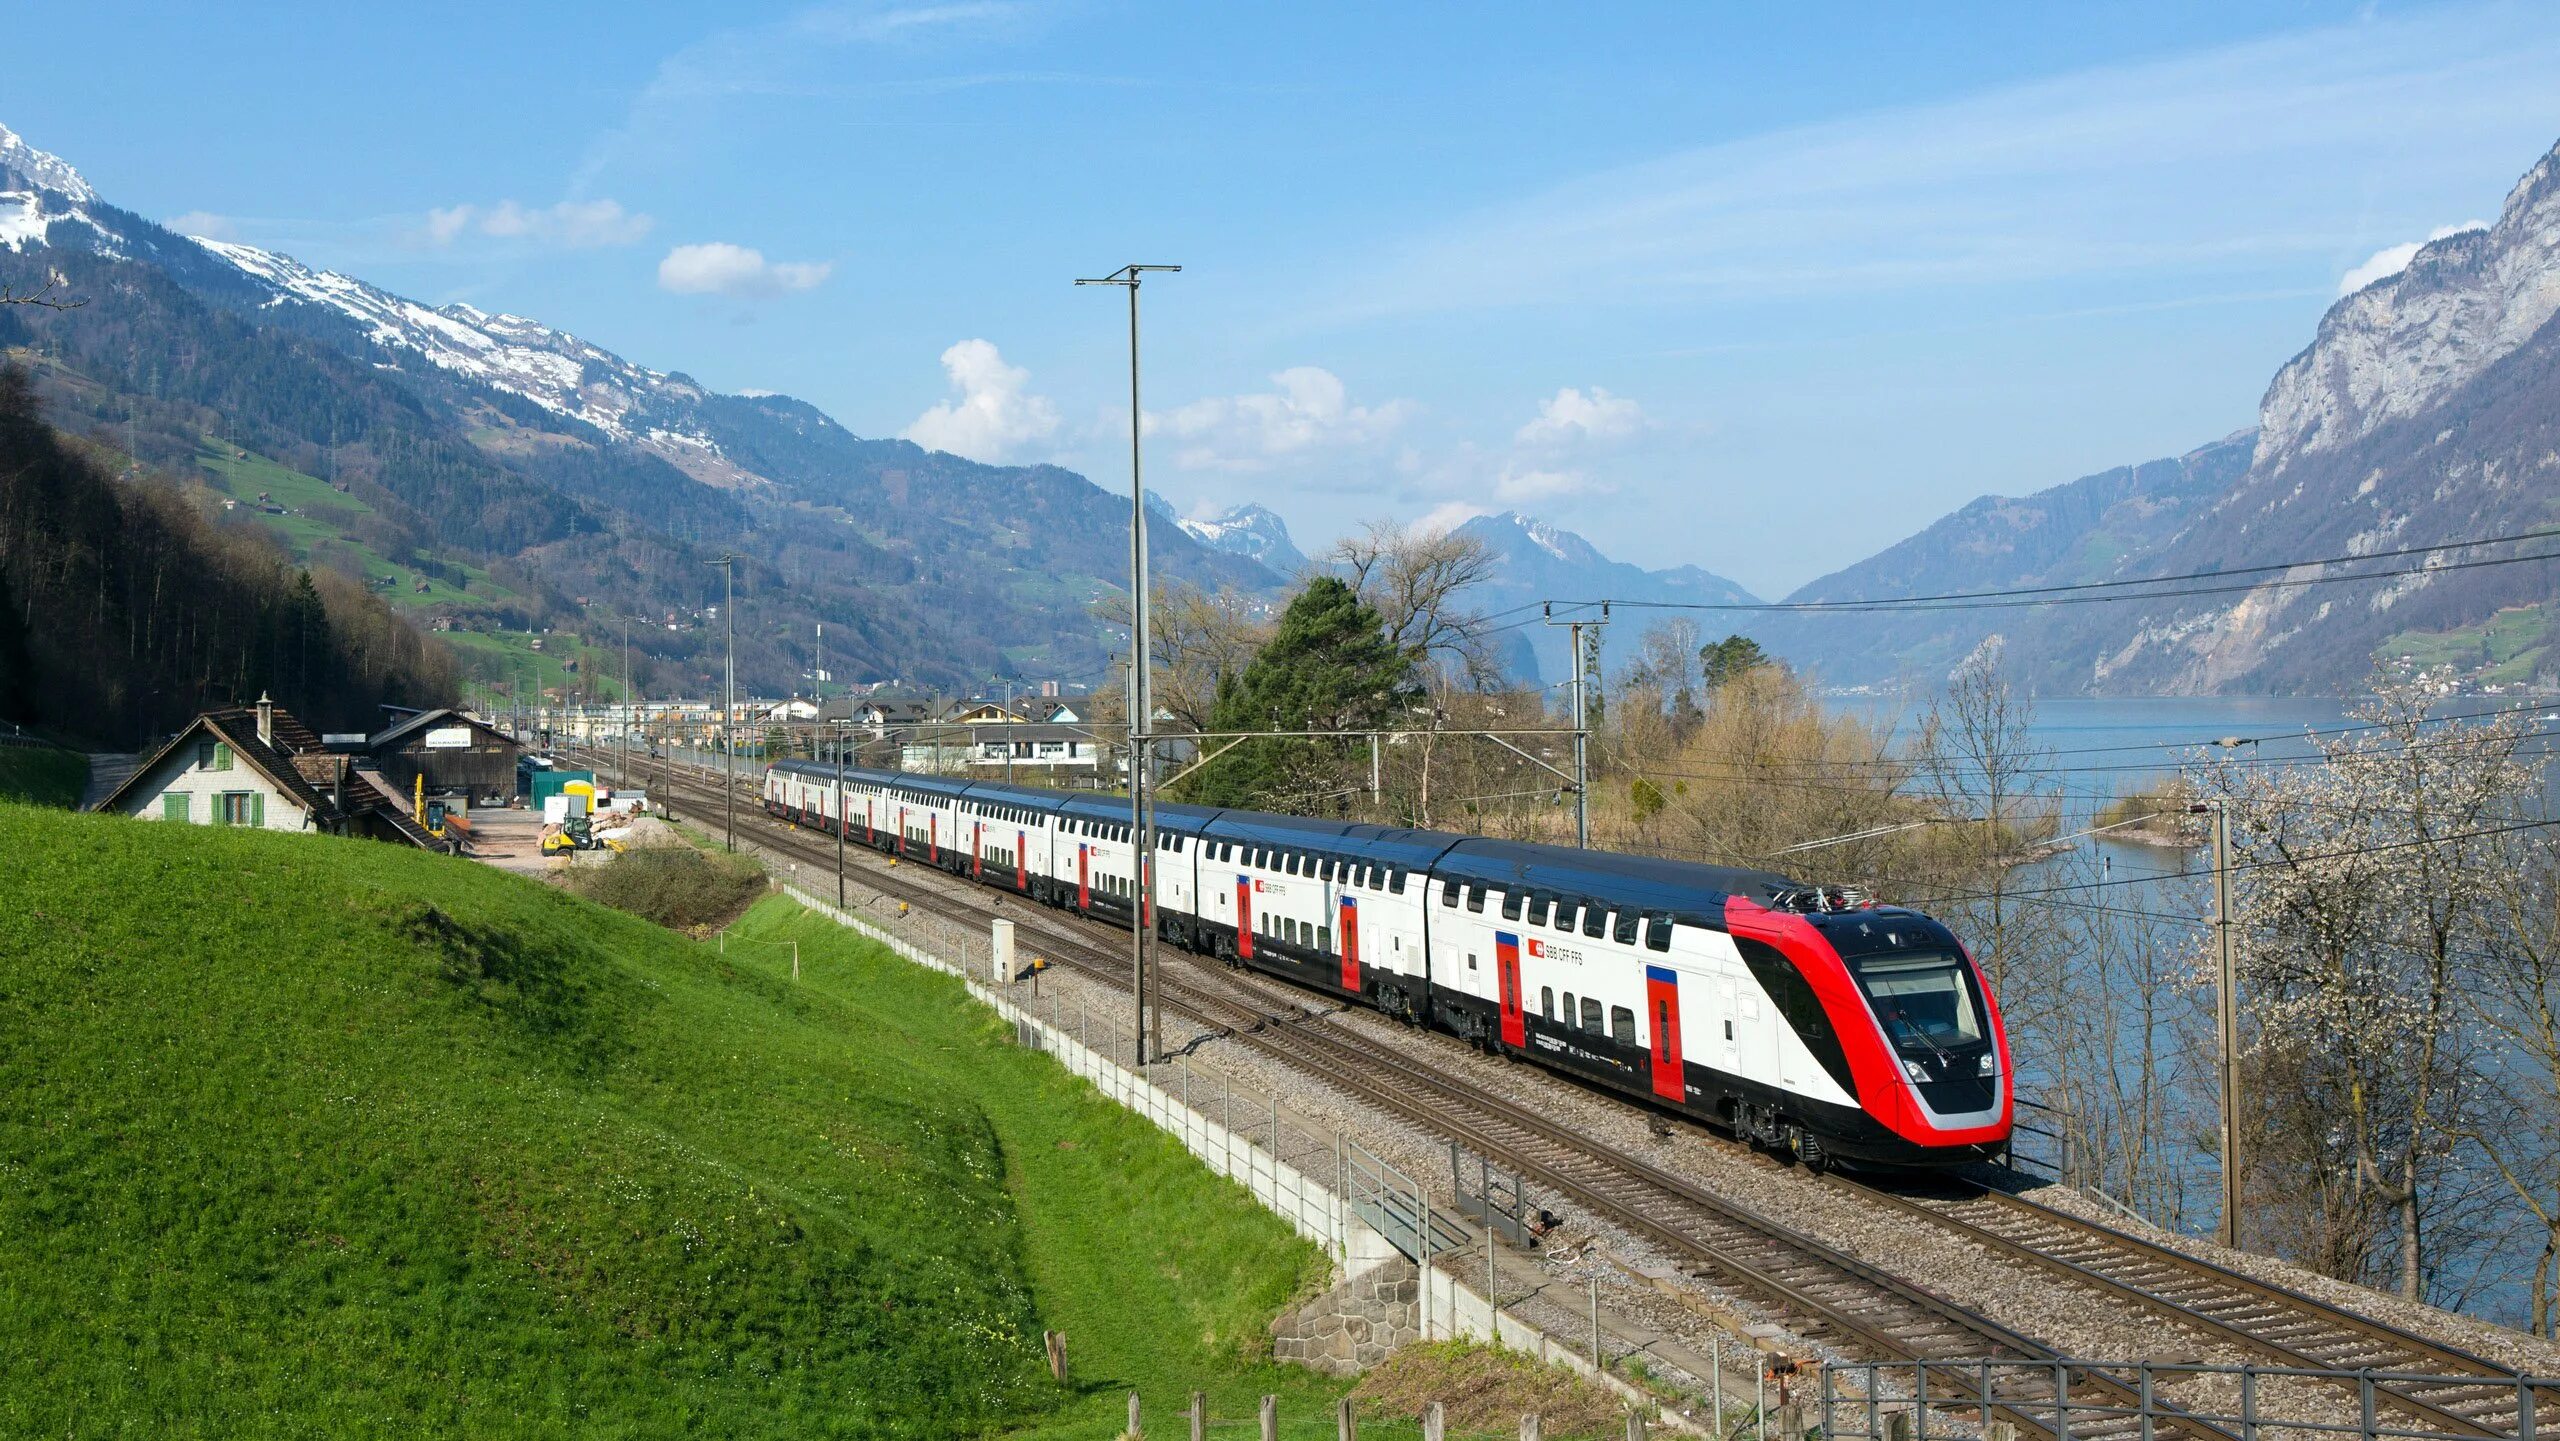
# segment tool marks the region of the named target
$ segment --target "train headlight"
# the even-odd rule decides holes
[[[1987,1078],[1998,1075],[1998,1063],[1996,1052],[1986,1051],[1978,1058],[1977,1075]]]
[[[1915,1083],[1927,1083],[1931,1078],[1925,1068],[1919,1061],[1904,1059],[1901,1065],[1908,1079]]]

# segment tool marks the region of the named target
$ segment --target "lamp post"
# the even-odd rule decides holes
[[[1130,712],[1130,787],[1136,908],[1132,928],[1133,991],[1137,1014],[1136,1058],[1141,1067],[1149,1060],[1154,1029],[1149,1006],[1152,927],[1152,880],[1155,839],[1150,781],[1152,755],[1151,692],[1148,684],[1150,595],[1147,548],[1147,521],[1142,478],[1139,349],[1139,292],[1144,272],[1179,272],[1179,265],[1130,264],[1105,277],[1076,280],[1076,285],[1117,285],[1126,291],[1129,309],[1132,508],[1132,679]]]
[[[744,558],[733,552],[725,552],[720,557],[703,563],[723,568],[725,584],[723,609],[726,632],[726,648],[723,715],[720,729],[724,754],[725,849],[735,852],[735,745],[734,580],[735,566]]]

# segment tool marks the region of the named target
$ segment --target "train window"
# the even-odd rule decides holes
[[[1556,1018],[1555,993],[1552,987],[1541,987],[1541,1010],[1545,1019],[1552,1021]]]
[[[1569,900],[1559,900],[1556,906],[1553,923],[1554,927],[1560,931],[1570,932],[1575,928],[1577,913],[1577,903]]]
[[[1586,909],[1583,917],[1582,932],[1588,938],[1601,938],[1606,932],[1606,910],[1598,905],[1592,905]]]
[[[1529,897],[1526,906],[1525,919],[1529,925],[1546,925],[1553,898],[1545,893],[1532,893]]]
[[[1563,994],[1562,1021],[1568,1028],[1576,1023],[1576,1001],[1573,993],[1567,992]]]
[[[1515,920],[1520,919],[1524,899],[1516,892],[1505,891],[1499,913],[1506,919]]]
[[[1467,966],[1470,971],[1474,971],[1478,969],[1478,956],[1474,953],[1468,953],[1467,958]]]
[[[1598,1033],[1602,1028],[1602,1003],[1595,998],[1585,996],[1581,1002],[1580,1020],[1582,1029]]]
[[[1460,887],[1456,881],[1444,882],[1441,902],[1444,907],[1453,907],[1458,904]]]
[[[1637,940],[1637,918],[1634,913],[1621,910],[1615,914],[1611,939],[1622,945],[1634,945]]]
[[[1646,918],[1645,946],[1655,951],[1668,951],[1673,923],[1668,915],[1656,913]]]
[[[1316,939],[1317,948],[1321,951],[1330,951],[1332,944],[1330,927],[1319,925],[1316,932]]]
[[[1469,887],[1466,897],[1466,909],[1472,913],[1482,913],[1487,889],[1480,884]]]
[[[1391,894],[1403,894],[1405,887],[1406,873],[1400,870],[1393,874],[1390,881],[1389,890]]]
[[[1622,1006],[1611,1006],[1610,1011],[1611,1035],[1619,1045],[1634,1047],[1637,1043],[1634,1012],[1630,1009]]]

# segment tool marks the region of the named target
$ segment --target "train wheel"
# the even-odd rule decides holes
[[[1793,1148],[1797,1158],[1809,1174],[1819,1176],[1829,1170],[1834,1162],[1818,1136],[1799,1129],[1793,1131]]]

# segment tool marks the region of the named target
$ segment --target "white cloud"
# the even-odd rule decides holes
[[[832,272],[832,262],[771,262],[759,250],[723,242],[676,245],[658,265],[658,280],[662,289],[681,294],[771,295],[808,290],[823,282]]]
[[[1362,445],[1386,438],[1412,414],[1411,402],[1394,399],[1371,407],[1353,404],[1340,378],[1319,367],[1299,365],[1272,375],[1272,391],[1200,399],[1167,412],[1147,414],[1143,429],[1176,442],[1174,463],[1185,468],[1252,472],[1267,469],[1275,461],[1318,449]]]
[[[654,217],[626,211],[620,203],[610,199],[561,201],[548,207],[529,207],[511,199],[487,206],[466,203],[429,209],[422,228],[423,239],[437,247],[450,246],[474,231],[485,237],[573,249],[636,244],[655,226]]]
[[[1614,491],[1614,485],[1597,479],[1582,471],[1551,469],[1526,466],[1507,466],[1494,480],[1493,491],[1496,498],[1507,505],[1520,505],[1575,496],[1607,494]]]
[[[1613,395],[1596,385],[1587,394],[1578,388],[1564,387],[1541,405],[1539,416],[1521,427],[1515,438],[1524,445],[1555,446],[1579,440],[1612,440],[1632,435],[1646,424],[1640,404],[1632,399]]]
[[[164,222],[166,228],[183,235],[213,239],[230,239],[235,237],[237,228],[229,217],[202,211],[191,211],[172,217]]]
[[[2489,229],[2489,222],[2475,220],[2438,228],[2429,233],[2426,242],[2412,242],[2386,247],[2346,273],[2341,280],[2338,292],[2340,296],[2352,294],[2379,280],[2397,274],[2408,266],[2424,244],[2468,232]]]
[[[1426,534],[1440,534],[1453,530],[1474,518],[1494,513],[1485,507],[1461,500],[1452,500],[1440,503],[1417,518],[1414,523],[1415,529]]]
[[[1060,416],[1050,399],[1028,393],[1029,371],[1005,362],[994,344],[981,338],[954,343],[940,359],[959,398],[930,408],[901,433],[919,445],[989,463],[1003,462],[1027,446],[1050,439],[1059,430]]]

